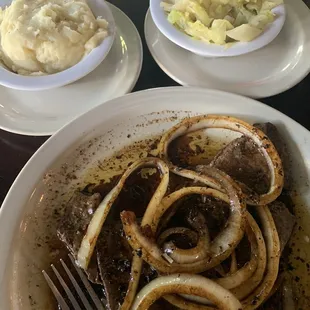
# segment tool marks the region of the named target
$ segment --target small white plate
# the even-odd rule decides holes
[[[62,87],[50,90],[40,91],[21,91],[0,87],[0,128],[11,132],[28,135],[50,135],[76,117],[84,113],[92,108],[101,104],[106,101],[125,94],[131,91],[135,85],[141,71],[143,55],[141,39],[136,28],[130,19],[119,9],[113,5],[109,4],[114,17],[117,29],[114,43],[106,59],[91,73],[82,79],[72,84]]]
[[[282,92],[292,87],[302,80],[310,71],[310,9],[300,0],[285,0],[287,16],[282,30],[275,40],[263,48],[248,54],[234,57],[214,58],[204,58],[179,47],[166,38],[156,27],[149,12],[147,13],[145,21],[145,35],[147,44],[153,57],[164,72],[177,82],[185,86],[195,86],[223,90],[240,94],[255,98],[268,97]]]

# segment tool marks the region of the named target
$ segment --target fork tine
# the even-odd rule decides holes
[[[74,309],[78,310],[82,310],[79,305],[75,298],[68,287],[63,279],[53,264],[51,266],[54,272],[60,283],[64,289],[72,304],[74,308]]]
[[[54,284],[53,282],[45,271],[43,270],[42,272],[45,279],[54,295],[58,302],[61,307],[62,310],[70,310],[70,309],[66,302],[61,295],[57,288]]]
[[[73,276],[71,272],[68,268],[64,261],[61,258],[60,261],[67,274],[76,290],[84,305],[87,310],[93,310],[85,295],[81,289],[79,285]]]
[[[74,267],[78,273],[83,283],[92,299],[95,305],[98,310],[105,310],[100,300],[91,286],[88,280],[84,274],[81,270],[81,269],[76,266],[73,256],[70,254],[69,253],[69,257]]]

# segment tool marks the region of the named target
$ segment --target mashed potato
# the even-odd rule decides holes
[[[0,12],[1,59],[6,66],[11,70],[19,74],[27,75],[50,74],[57,73],[73,66],[79,62],[84,56],[101,43],[108,34],[107,30],[108,26],[108,22],[101,18],[95,18],[87,3],[83,0],[13,0],[11,5],[4,10]]]

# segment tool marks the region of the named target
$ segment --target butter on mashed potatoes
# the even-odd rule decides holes
[[[11,70],[19,74],[27,75],[50,74],[56,73],[62,71],[75,65],[86,55],[93,49],[99,45],[108,34],[108,25],[107,21],[101,18],[95,18],[93,14],[85,0],[13,0],[10,6],[3,10],[0,9],[1,61]]]

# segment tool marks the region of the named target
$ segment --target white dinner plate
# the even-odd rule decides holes
[[[268,97],[282,92],[292,87],[302,80],[310,71],[310,9],[300,0],[285,0],[287,16],[283,29],[275,40],[263,48],[248,54],[233,57],[205,58],[194,54],[174,44],[161,33],[155,25],[149,11],[146,16],[145,23],[145,36],[148,47],[154,59],[165,73],[181,85],[188,86],[194,86],[227,91],[244,95],[254,98]]]
[[[40,91],[20,91],[7,88],[0,86],[0,128],[11,132],[28,135],[51,135],[71,120],[96,106],[116,97],[121,96],[131,91],[135,85],[141,71],[143,55],[141,39],[135,26],[129,18],[119,9],[113,5],[109,4],[114,17],[117,29],[116,34],[115,41],[108,55],[99,67],[82,79],[72,84],[62,87],[50,90]]]
[[[310,277],[306,267],[310,257],[309,237],[310,233],[309,217],[310,209],[310,191],[309,187],[310,169],[310,132],[288,117],[274,109],[251,99],[219,91],[194,88],[172,87],[138,92],[117,98],[95,108],[70,123],[55,134],[39,149],[22,170],[7,195],[0,210],[0,309],[51,310],[49,290],[43,279],[41,269],[50,268],[49,263],[57,254],[57,248],[49,249],[44,242],[48,236],[52,241],[55,237],[55,226],[44,220],[52,218],[55,208],[66,201],[74,189],[81,188],[90,181],[99,182],[101,170],[110,169],[108,165],[102,167],[102,160],[117,150],[138,140],[162,133],[186,116],[213,113],[237,116],[250,122],[272,122],[276,125],[286,141],[291,158],[294,181],[297,190],[294,198],[296,202],[296,213],[298,224],[294,238],[295,245],[292,254],[297,260],[292,259],[293,275],[300,278],[298,287],[299,301],[298,309],[309,309],[310,291]],[[36,303],[36,308],[30,308],[30,303]]]

